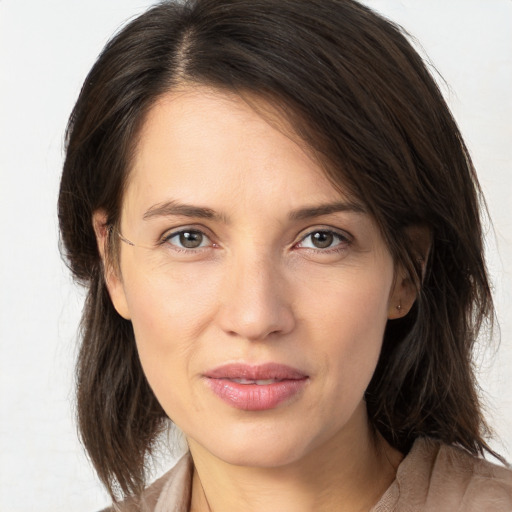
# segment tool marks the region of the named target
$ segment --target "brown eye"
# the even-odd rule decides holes
[[[179,240],[181,245],[186,248],[195,248],[200,247],[203,241],[203,234],[197,231],[185,231],[179,234]]]
[[[310,234],[312,245],[319,249],[330,247],[333,243],[335,239],[333,232],[321,231]]]
[[[299,243],[297,247],[308,249],[316,249],[318,250],[343,248],[351,244],[351,240],[348,235],[332,230],[321,229],[309,232]]]
[[[196,249],[211,246],[212,244],[209,238],[202,232],[198,230],[183,230],[181,231],[172,233],[163,240],[165,242],[179,249]]]

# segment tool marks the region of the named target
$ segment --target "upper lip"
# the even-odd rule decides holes
[[[204,376],[208,378],[219,379],[236,379],[259,380],[267,380],[271,379],[278,380],[297,380],[307,378],[307,374],[295,368],[285,365],[277,363],[269,363],[257,365],[253,365],[241,363],[229,363],[205,372]]]

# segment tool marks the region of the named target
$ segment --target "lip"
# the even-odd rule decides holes
[[[250,365],[237,363],[224,365],[209,371],[204,374],[205,381],[213,393],[226,403],[235,408],[248,411],[260,411],[272,409],[282,403],[290,400],[302,392],[309,378],[305,373],[289,366],[276,363],[270,363],[259,365]],[[258,383],[246,381],[260,381]]]

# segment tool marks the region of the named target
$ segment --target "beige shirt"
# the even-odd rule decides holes
[[[395,480],[370,512],[512,512],[512,470],[502,467],[472,456],[462,449],[448,446],[432,440],[422,438],[417,440],[398,468]],[[191,485],[193,466],[191,458],[187,453],[170,471],[148,488],[145,495],[144,512],[188,512],[190,503]],[[124,512],[139,512],[142,508],[136,508],[125,503],[120,509]]]

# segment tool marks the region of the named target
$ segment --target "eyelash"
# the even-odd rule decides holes
[[[174,250],[178,252],[188,253],[192,252],[196,253],[202,250],[213,247],[215,248],[219,246],[211,241],[211,238],[203,230],[195,228],[185,228],[163,235],[159,241],[159,245],[169,244],[172,248]],[[173,238],[178,237],[186,233],[193,234],[198,234],[210,241],[209,245],[192,248],[181,247],[177,245],[170,242]]]
[[[328,254],[341,252],[347,249],[352,244],[352,237],[346,233],[330,228],[316,228],[311,230],[301,237],[299,241],[293,244],[292,248],[297,248],[322,254]],[[196,254],[201,251],[210,248],[218,248],[219,245],[211,241],[211,237],[206,234],[202,229],[194,228],[183,228],[164,235],[160,238],[158,245],[163,245],[167,244],[171,246],[173,250],[182,253]],[[185,233],[202,235],[210,244],[193,248],[181,247],[176,244],[169,242],[174,238],[185,234]],[[328,246],[323,248],[315,247],[300,247],[307,239],[316,234],[320,234],[332,236],[334,241],[337,239],[338,243],[333,246]]]
[[[337,253],[347,249],[352,242],[352,238],[347,234],[331,228],[317,228],[310,231],[305,235],[301,239],[298,243],[294,244],[294,247],[299,247],[309,238],[316,234],[331,235],[335,241],[337,239],[338,243],[334,245],[323,248],[315,247],[303,247],[303,249],[325,254]]]

